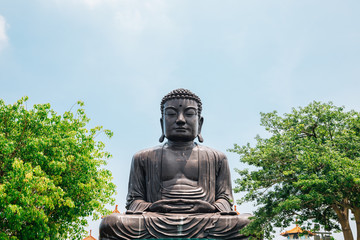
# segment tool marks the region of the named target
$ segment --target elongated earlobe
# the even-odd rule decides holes
[[[198,140],[201,144],[204,140],[201,134],[199,133],[197,137],[198,137]]]
[[[163,133],[159,139],[159,142],[162,143],[164,141],[165,137],[165,135]]]

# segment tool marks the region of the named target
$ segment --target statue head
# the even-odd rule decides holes
[[[180,88],[172,91],[163,97],[160,105],[161,107],[161,114],[162,116],[160,120],[162,132],[162,135],[159,140],[161,143],[165,137],[172,141],[178,142],[193,141],[197,136],[200,143],[204,141],[201,135],[201,129],[203,122],[203,117],[201,117],[202,105],[200,98],[189,90]]]

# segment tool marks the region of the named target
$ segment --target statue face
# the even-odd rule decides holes
[[[161,120],[163,130],[166,138],[172,141],[180,141],[178,142],[192,141],[196,138],[201,129],[203,118],[199,118],[198,111],[198,106],[196,101],[188,99],[172,99],[165,102],[164,106],[164,110],[163,117]]]

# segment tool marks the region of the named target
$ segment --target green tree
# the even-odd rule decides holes
[[[353,111],[345,112],[343,107],[337,107],[330,103],[314,102],[303,108],[293,109],[291,113],[279,116],[276,111],[269,113],[261,113],[261,124],[271,135],[267,138],[256,137],[256,147],[235,145],[231,151],[240,154],[240,161],[252,166],[251,170],[237,170],[241,177],[236,180],[235,192],[246,191],[245,196],[240,200],[253,202],[258,208],[254,214],[254,220],[244,231],[248,233],[264,233],[266,238],[273,238],[273,227],[286,227],[297,218],[299,223],[306,227],[311,227],[312,224],[324,226],[326,230],[337,229],[341,227],[345,240],[354,240],[349,224],[350,212],[354,215],[357,228],[357,240],[360,240],[360,113]]]
[[[4,101],[0,99],[0,239],[80,239],[87,222],[85,218],[92,215],[95,220],[108,212],[103,205],[115,202],[111,196],[115,191],[115,186],[111,181],[111,171],[102,168],[106,161],[111,155],[104,150],[104,144],[94,139],[99,132],[104,132],[110,138],[113,132],[97,127],[87,130],[86,125],[89,121],[82,108],[83,102],[78,102],[79,107],[75,114],[70,111],[65,112],[62,116],[50,108],[50,104],[42,104],[34,105],[32,110],[25,109],[26,96],[12,105],[5,105]]]

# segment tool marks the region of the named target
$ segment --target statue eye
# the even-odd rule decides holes
[[[185,115],[189,117],[191,117],[195,115],[196,115],[196,111],[193,109],[189,109],[185,111]]]
[[[176,116],[177,114],[177,112],[175,110],[171,109],[167,109],[166,108],[165,115],[170,116]]]

